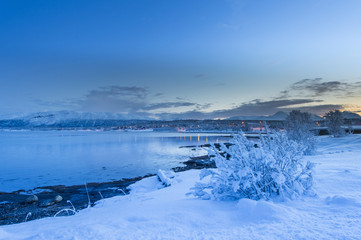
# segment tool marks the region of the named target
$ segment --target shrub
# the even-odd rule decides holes
[[[241,134],[233,136],[232,145],[228,148],[222,143],[219,150],[212,146],[209,150],[209,154],[213,155],[217,168],[216,170],[205,169],[201,171],[201,179],[209,175],[211,180],[207,183],[197,183],[192,190],[192,194],[203,199],[212,199],[222,200],[247,198],[255,200],[263,199],[267,200],[273,197],[290,198],[295,198],[308,193],[312,193],[312,186],[313,182],[312,173],[313,164],[309,162],[305,163],[301,160],[304,147],[295,141],[289,139],[285,133],[277,132],[260,138],[260,142],[255,145],[255,142],[249,140]]]
[[[289,139],[299,142],[305,147],[304,150],[304,154],[308,155],[312,155],[315,151],[316,147],[316,140],[313,132],[312,131],[313,123],[311,119],[311,114],[306,112],[302,112],[298,110],[294,110],[289,113],[289,115],[287,118],[287,123],[286,128]]]
[[[333,110],[335,111],[330,111],[325,115],[326,119],[326,125],[328,128],[329,133],[333,135],[335,137],[340,137],[345,135],[345,131],[346,130],[342,129],[343,119],[342,113],[338,110]]]

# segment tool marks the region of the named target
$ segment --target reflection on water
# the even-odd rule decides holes
[[[0,191],[7,191],[33,188],[38,186],[62,184],[67,185],[81,184],[88,182],[108,181],[154,173],[160,168],[167,169],[181,165],[178,163],[186,160],[192,155],[206,154],[201,151],[193,151],[189,148],[178,148],[182,146],[202,144],[209,142],[227,141],[227,138],[216,134],[176,133],[138,132],[121,132],[115,131],[111,132],[59,131],[30,131],[28,132],[0,132]]]

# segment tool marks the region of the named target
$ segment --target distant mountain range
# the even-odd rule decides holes
[[[361,117],[361,116],[355,113],[347,111],[343,111],[345,112],[342,112],[343,117],[346,119],[360,119]]]
[[[64,111],[55,111],[53,112],[43,112],[26,115],[13,116],[2,119],[0,117],[0,128],[15,128],[19,129],[26,128],[37,128],[41,127],[60,128],[84,128],[107,127],[122,126],[137,125],[141,125],[146,122],[158,122],[153,119],[135,119],[134,116],[114,113],[92,113],[86,112]],[[227,120],[258,121],[284,121],[287,119],[288,113],[280,111],[270,116],[237,116],[226,119]],[[352,112],[342,112],[345,119],[361,119],[361,116]],[[310,118],[314,121],[320,121],[324,119],[319,116],[312,114]],[[159,121],[160,122],[164,122],[167,120]],[[199,121],[198,119],[193,121]]]
[[[73,127],[105,127],[117,125],[125,125],[125,123],[146,121],[146,119],[142,119],[132,120],[132,116],[128,115],[112,113],[92,113],[86,112],[64,111],[55,111],[51,112],[43,112],[31,114],[23,116],[21,115],[8,117],[0,120],[0,128],[21,128],[44,127],[64,128]]]

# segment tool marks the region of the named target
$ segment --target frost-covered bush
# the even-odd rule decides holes
[[[295,198],[301,195],[312,192],[312,186],[313,182],[312,173],[313,164],[309,162],[305,163],[302,159],[304,147],[295,141],[289,139],[285,133],[277,132],[261,138],[259,142],[255,146],[255,142],[249,140],[241,134],[233,136],[232,145],[228,148],[222,143],[219,150],[214,146],[210,148],[209,154],[214,155],[214,159],[217,167],[215,170],[205,169],[201,171],[201,179],[210,176],[209,183],[197,183],[192,190],[192,194],[203,199],[215,199],[222,200],[247,198],[255,200],[264,199],[268,200],[273,197],[290,198]]]
[[[299,142],[303,145],[304,145],[304,154],[308,155],[312,155],[315,151],[316,147],[316,140],[314,134],[314,132],[312,132],[313,123],[311,119],[311,114],[306,112],[302,112],[298,110],[294,110],[289,113],[287,120],[286,128],[289,139]]]
[[[342,125],[344,122],[344,120],[342,114],[339,110],[333,110],[335,111],[330,111],[325,115],[326,121],[326,125],[328,128],[329,133],[333,135],[335,137],[340,137],[345,135],[345,131],[346,130],[342,129]]]

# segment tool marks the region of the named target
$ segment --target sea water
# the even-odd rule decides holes
[[[7,192],[22,189],[32,189],[40,186],[59,185],[74,185],[92,182],[101,182],[119,180],[123,178],[129,178],[154,173],[159,169],[169,170],[173,167],[182,166],[181,162],[186,161],[191,157],[206,154],[205,150],[194,150],[194,148],[181,148],[181,146],[201,145],[201,144],[227,141],[227,134],[154,132],[138,131],[128,132],[120,131],[0,131],[0,192]]]

